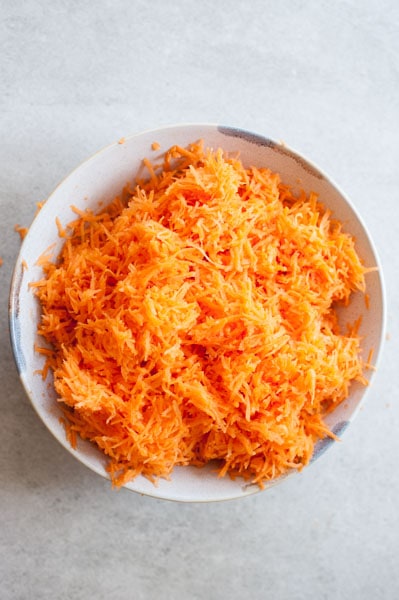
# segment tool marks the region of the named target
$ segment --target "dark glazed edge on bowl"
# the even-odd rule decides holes
[[[20,376],[26,371],[26,361],[22,350],[21,341],[21,328],[19,315],[20,309],[20,290],[21,290],[24,273],[24,266],[21,264],[19,271],[16,270],[13,275],[11,283],[9,299],[9,319],[10,337],[18,372]]]
[[[326,452],[326,451],[336,440],[330,437],[324,437],[317,442],[314,449],[313,455],[310,462],[311,463],[315,462],[320,456]],[[338,422],[332,429],[332,431],[337,437],[341,436],[350,424],[350,420],[348,420]]]
[[[219,132],[225,135],[238,138],[243,139],[258,146],[264,146],[272,148],[280,147],[277,143],[270,139],[255,133],[237,128],[230,127],[226,126],[218,126],[217,128]]]
[[[265,137],[242,129],[225,126],[218,126],[218,131],[225,135],[242,139],[259,146],[269,147],[280,153],[285,155],[292,159],[300,165],[301,165],[304,170],[316,178],[322,180],[324,179],[324,175],[315,167],[296,153],[289,149],[285,146]]]

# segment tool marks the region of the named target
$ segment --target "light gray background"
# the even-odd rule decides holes
[[[0,428],[0,599],[228,599],[395,599],[399,597],[398,353],[399,345],[399,215],[398,176],[399,4],[395,0],[225,1],[178,0],[22,1],[1,0],[0,155],[0,255],[5,261],[0,270],[1,317]],[[179,505],[110,489],[109,483],[79,464],[49,435],[26,399],[15,370],[8,337],[7,300],[12,269],[20,244],[14,224],[30,225],[36,202],[46,198],[59,181],[91,153],[125,135],[166,124],[191,121],[219,122],[253,130],[286,143],[309,157],[338,182],[359,210],[374,237],[383,265],[389,302],[387,340],[379,372],[363,409],[340,443],[301,476],[267,492],[242,500],[210,505]]]

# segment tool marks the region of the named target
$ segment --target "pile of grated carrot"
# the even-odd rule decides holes
[[[43,376],[51,368],[57,393],[64,409],[67,435],[73,446],[78,435],[95,443],[107,456],[109,474],[117,487],[142,474],[155,482],[160,477],[168,478],[176,465],[202,465],[216,459],[220,475],[241,476],[263,487],[267,481],[310,462],[316,440],[333,435],[324,423],[324,416],[347,397],[352,380],[365,382],[357,327],[342,333],[335,310],[337,303],[348,303],[352,292],[365,289],[365,272],[350,235],[345,233],[313,193],[296,195],[268,168],[245,168],[239,159],[221,151],[205,150],[201,141],[184,148],[173,147],[163,154],[158,165],[143,161],[148,173],[98,214],[74,209],[78,217],[65,230],[58,228],[65,241],[57,263],[44,259],[44,278],[34,285],[43,310],[39,332],[53,349],[37,348],[47,357]]]

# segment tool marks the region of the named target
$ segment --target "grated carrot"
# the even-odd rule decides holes
[[[19,234],[22,241],[26,236],[28,232],[28,228],[26,227],[21,226],[17,224],[14,226],[14,230]]]
[[[40,211],[46,202],[46,199],[44,199],[44,200],[36,202],[36,210],[35,214],[37,215]]]
[[[76,209],[77,219],[68,226],[64,246],[56,264],[42,257],[44,277],[34,285],[43,310],[39,331],[54,351],[41,350],[54,375],[55,388],[64,409],[68,439],[75,444],[77,435],[95,443],[109,458],[108,470],[115,485],[121,485],[141,474],[154,481],[159,477],[169,477],[175,465],[203,465],[215,459],[220,463],[220,475],[241,476],[263,486],[266,481],[309,463],[317,440],[326,436],[334,437],[323,417],[347,397],[352,380],[364,382],[358,330],[359,320],[342,334],[335,310],[336,303],[348,304],[353,290],[365,291],[365,270],[355,250],[354,241],[320,204],[315,194],[295,194],[268,168],[245,168],[238,158],[204,148],[200,141],[186,148],[172,147],[164,154],[162,166],[145,161],[150,176],[131,188],[126,204],[118,198],[98,215]]]
[[[372,360],[374,352],[374,348],[371,348],[369,351],[367,358],[367,359],[364,366],[366,369],[370,369],[375,370],[375,366],[372,364]]]
[[[67,235],[66,230],[63,228],[61,223],[58,217],[56,219],[56,224],[58,231],[59,238],[60,237],[65,238]]]

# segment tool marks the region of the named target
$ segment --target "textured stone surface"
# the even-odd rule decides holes
[[[399,5],[395,0],[282,2],[262,1],[126,0],[71,3],[65,0],[12,2],[2,0],[0,71],[0,255],[5,262],[0,270],[0,512],[0,595],[3,600],[112,598],[141,600],[179,598],[221,600],[256,599],[301,600],[306,598],[367,600],[399,598],[399,526],[398,495],[399,417],[397,383],[399,339],[399,257],[397,172],[399,161]],[[19,237],[13,230],[14,224],[30,225],[36,202],[46,198],[61,178],[97,149],[127,134],[169,123],[192,121],[216,122],[243,127],[283,141],[312,159],[348,193],[373,235],[382,261],[389,300],[387,340],[380,369],[363,409],[342,440],[299,477],[265,493],[238,501],[208,505],[178,505],[111,490],[109,484],[76,462],[46,431],[26,399],[14,366],[8,337],[7,301],[11,272],[19,247]]]

